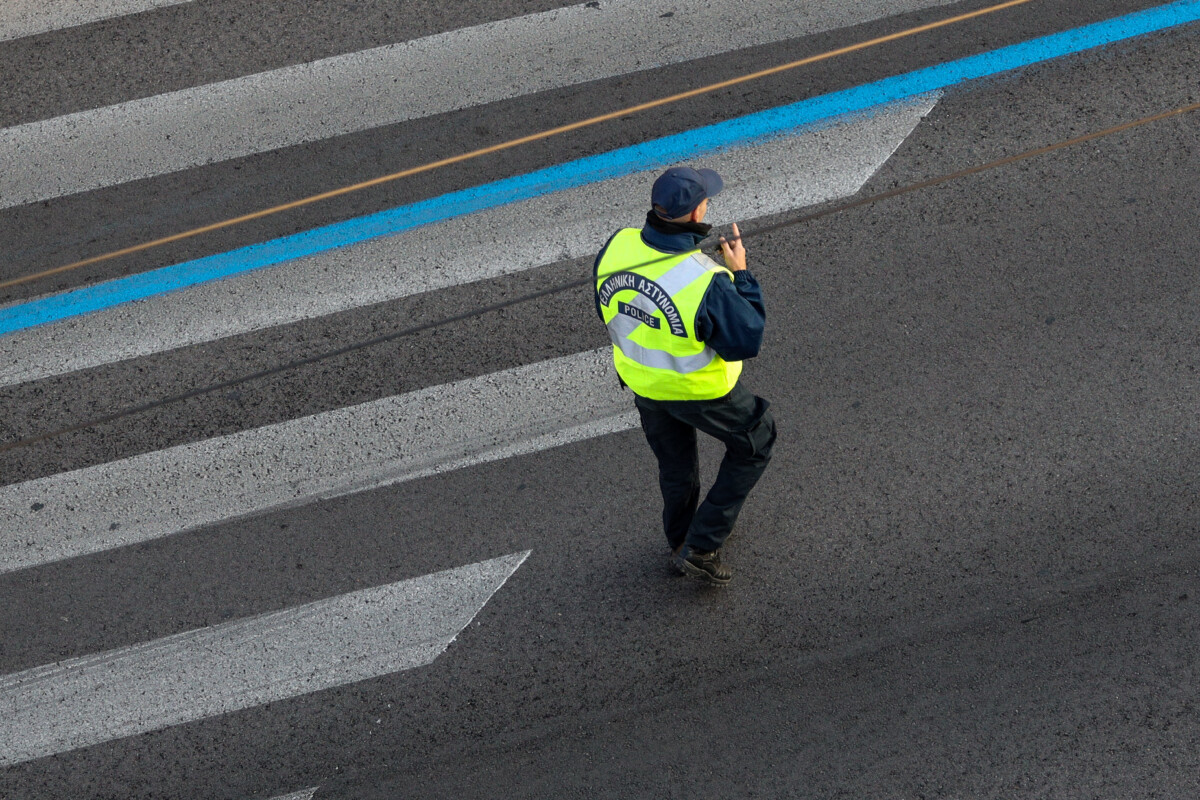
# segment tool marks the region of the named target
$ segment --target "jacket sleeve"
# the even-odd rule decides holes
[[[697,339],[712,347],[725,361],[738,361],[755,357],[760,351],[765,323],[765,312],[760,285],[749,270],[735,272],[733,282],[719,275],[712,280],[698,310],[695,325]]]

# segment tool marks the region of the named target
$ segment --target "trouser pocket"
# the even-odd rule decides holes
[[[756,405],[754,414],[743,428],[731,431],[730,449],[739,457],[765,461],[770,459],[777,434],[775,421],[768,408],[768,402],[755,396]]]

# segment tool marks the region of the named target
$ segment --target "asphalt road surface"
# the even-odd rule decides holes
[[[1200,102],[1200,3],[1129,0],[1037,0],[508,150],[110,260],[0,287],[0,798],[203,798],[750,797],[981,800],[1200,798],[1198,396],[1200,112],[1187,113],[806,222],[807,214]],[[0,285],[87,258],[992,5],[934,0],[505,2],[17,0],[0,13]],[[653,460],[613,374],[587,285],[547,292],[590,275],[593,253],[616,227],[640,225],[653,175],[675,162],[718,167],[728,182],[709,219],[740,224],[768,306],[767,340],[743,380],[771,402],[780,428],[776,455],[724,552],[734,582],[717,590],[669,574]],[[708,478],[721,453],[703,447]]]

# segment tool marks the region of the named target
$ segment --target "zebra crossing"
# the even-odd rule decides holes
[[[742,48],[808,35],[914,9],[947,4],[952,0],[897,0],[848,4],[829,0],[813,4],[801,14],[785,13],[794,5],[786,0],[750,0],[736,6],[711,0],[675,0],[666,15],[658,4],[634,0],[607,0],[602,3],[576,5],[194,88],[0,130],[0,208],[38,201],[498,101],[512,97],[666,66]],[[479,79],[462,82],[461,68],[471,62]],[[725,32],[736,27],[736,40]]]
[[[630,174],[511,202],[507,191],[497,193],[506,200],[470,214],[422,225],[401,217],[370,238],[356,231],[346,231],[347,244],[328,247],[310,256],[288,257],[285,249],[270,270],[248,269],[216,282],[197,282],[183,290],[154,294],[137,303],[116,300],[118,285],[96,286],[98,310],[60,322],[54,320],[90,306],[89,297],[53,296],[0,312],[0,331],[11,331],[0,340],[0,387],[187,346],[532,269],[597,252],[609,231],[641,216],[640,191],[655,171],[639,170]],[[758,145],[720,152],[708,159],[713,168],[731,176],[723,201],[730,214],[740,218],[767,216],[852,195],[875,173],[937,102],[936,93],[863,117]],[[528,220],[550,217],[562,206],[600,208],[598,215],[587,220],[565,218],[551,228],[537,229]],[[335,272],[343,279],[315,294],[310,289]],[[498,231],[499,240],[480,241],[479,228]],[[238,253],[206,261],[236,261]],[[221,274],[240,267],[213,265]],[[298,246],[308,251],[315,247],[306,241]],[[141,292],[132,286],[129,295],[140,297]]]
[[[0,130],[0,204],[16,206],[503,98],[719,53],[735,46],[720,27],[746,17],[752,22],[736,46],[777,41],[938,3],[817,4],[805,14],[782,14],[779,0],[756,0],[750,7],[688,0],[671,16],[648,4],[617,0],[560,9],[52,119]],[[14,579],[39,567],[167,536],[203,536],[206,526],[630,429],[637,419],[612,380],[605,349],[419,390],[409,394],[0,487],[2,571]],[[7,674],[0,686],[0,764],[11,765],[432,662],[526,558],[525,552],[269,613]],[[637,192],[655,170],[644,170],[413,231],[290,261],[268,270],[17,332],[3,338],[4,385],[13,386],[226,337],[585,256],[599,246],[598,236],[641,215]],[[744,218],[774,214],[858,192],[937,102],[936,93],[869,115],[716,155],[715,164],[730,177],[726,212]],[[518,232],[563,204],[604,208],[600,220],[572,221],[541,236],[512,236],[495,260],[496,242],[478,242],[478,226]],[[491,59],[471,94],[444,90],[464,57],[476,51]],[[644,64],[635,43],[614,44],[617,30],[635,30],[658,60]],[[106,7],[110,16],[142,10],[117,3]],[[566,49],[588,54],[584,62],[556,55]],[[22,31],[10,10],[8,32]],[[63,26],[83,18],[64,13]],[[395,75],[413,76],[396,88]],[[433,236],[439,248],[419,246]]]
[[[933,7],[953,5],[951,0],[807,4],[802,14],[784,0],[676,0],[669,7],[632,0],[603,0],[528,15],[0,130],[0,208],[16,207],[542,91],[649,70]],[[13,582],[46,566],[173,536],[202,536],[211,525],[401,483],[633,429],[638,424],[600,349],[430,386],[405,394],[0,486],[0,575]],[[27,665],[0,677],[0,766],[17,766],[103,743],[434,663],[526,560],[538,558],[536,546],[517,552],[469,554],[458,567],[54,663]],[[587,257],[612,229],[640,217],[638,196],[657,166],[285,261],[276,266],[19,331],[0,338],[0,388],[43,381],[329,315]],[[737,220],[769,216],[853,195],[862,189],[938,104],[942,94],[934,92],[863,115],[832,120],[713,154],[711,165],[729,177],[720,213]],[[0,41],[201,0],[131,0],[81,4],[59,0],[49,5],[16,3],[0,15]],[[460,92],[453,76],[479,53],[481,81]],[[260,797],[311,798],[318,789],[279,788]],[[569,219],[559,209],[597,208],[587,220]],[[534,222],[559,214],[562,223],[540,230]]]

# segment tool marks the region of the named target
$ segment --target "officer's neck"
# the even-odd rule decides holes
[[[701,222],[672,222],[663,219],[652,211],[647,214],[646,225],[643,229],[643,238],[653,247],[666,251],[681,252],[697,248],[701,240],[708,236],[712,226]]]

